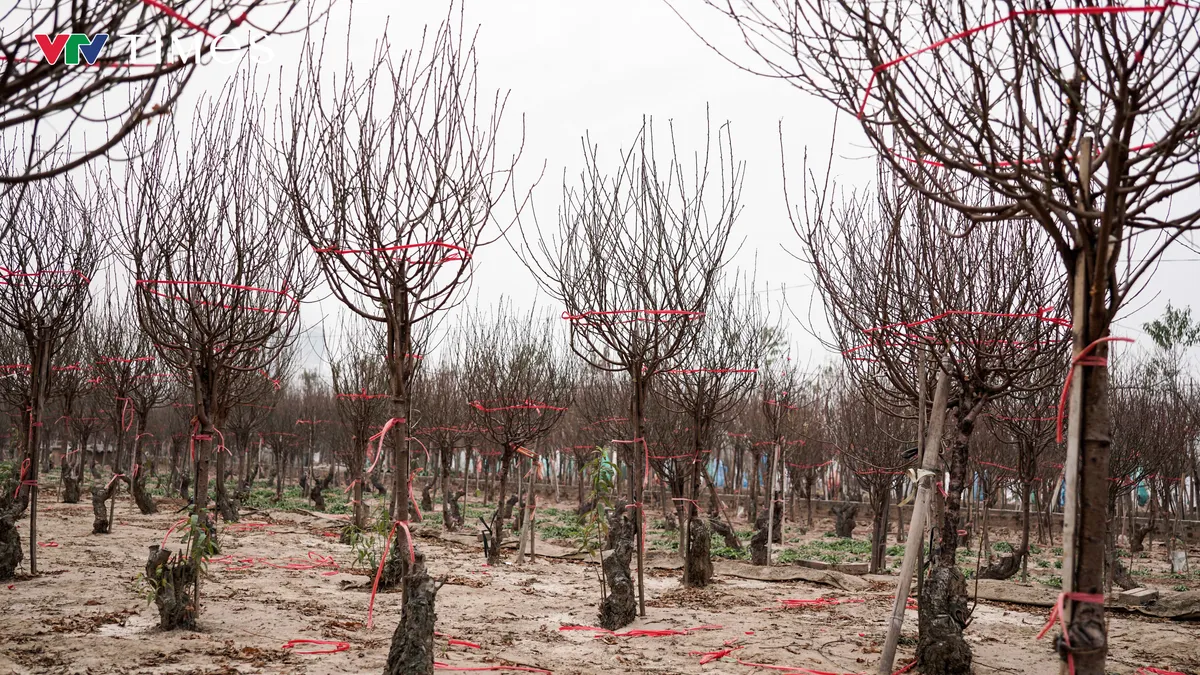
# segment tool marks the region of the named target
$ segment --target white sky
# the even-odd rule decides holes
[[[822,168],[830,149],[833,112],[831,105],[805,95],[785,83],[742,72],[703,45],[661,0],[611,0],[601,3],[566,2],[562,0],[472,1],[467,5],[467,26],[480,26],[481,91],[511,90],[507,118],[514,133],[525,115],[526,140],[524,158],[518,168],[518,186],[524,190],[545,167],[545,175],[533,195],[543,228],[554,226],[564,170],[575,176],[581,163],[580,138],[585,133],[611,156],[631,142],[645,115],[653,115],[664,133],[667,120],[674,120],[681,150],[702,147],[706,106],[710,107],[714,127],[727,120],[731,123],[735,154],[747,163],[742,212],[730,241],[739,251],[732,265],[746,269],[756,267],[760,286],[785,287],[790,311],[807,316],[812,292],[805,267],[784,250],[798,248],[783,197],[778,126],[783,125],[793,200],[799,192],[799,164],[806,145],[816,165]],[[354,4],[349,55],[357,63],[367,63],[385,24],[394,48],[415,47],[423,25],[438,23],[446,14],[448,0],[360,0]],[[1200,255],[1180,246],[1170,252],[1143,294],[1129,304],[1115,331],[1148,342],[1139,326],[1160,314],[1167,301],[1200,310]],[[534,279],[503,242],[480,251],[469,303],[489,306],[503,296],[511,296],[518,306],[542,303]],[[840,120],[833,169],[836,180],[848,186],[863,185],[874,175],[873,156],[852,119]],[[215,92],[233,67],[209,66],[197,77],[178,109],[176,123],[186,129],[188,104],[207,90]],[[298,36],[273,39],[274,59],[266,71],[283,68],[286,87],[303,38]],[[694,0],[680,0],[707,35],[730,37],[729,26]],[[829,358],[790,315],[785,320],[801,357],[816,362]],[[330,35],[342,35],[351,4],[341,1],[334,9]],[[333,300],[306,309],[310,327],[338,308]],[[345,43],[325,44],[327,59],[347,53]],[[307,340],[320,346],[320,331],[311,330]],[[310,354],[308,364],[316,367],[318,360]]]

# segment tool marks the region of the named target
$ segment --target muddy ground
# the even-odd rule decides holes
[[[157,613],[139,580],[149,545],[161,542],[183,501],[159,498],[161,513],[142,517],[128,498],[119,499],[113,534],[91,535],[91,506],[57,504],[53,493],[45,495],[39,513],[39,540],[48,546],[38,548],[40,575],[0,586],[0,673],[88,673],[171,674],[282,673],[311,675],[382,672],[399,611],[399,594],[382,592],[376,600],[373,627],[366,626],[371,571],[336,536],[340,517],[295,510],[256,511],[244,516],[248,525],[221,528],[222,557],[210,564],[205,581],[200,631],[163,633],[157,630]],[[434,575],[447,579],[437,598],[440,661],[460,668],[516,665],[561,673],[769,673],[740,661],[842,673],[874,672],[895,581],[875,577],[869,591],[854,594],[803,582],[763,582],[722,576],[704,591],[682,589],[678,571],[652,570],[647,575],[647,615],[629,629],[719,627],[666,637],[596,637],[596,632],[559,630],[564,625],[595,624],[599,590],[595,566],[583,562],[543,558],[521,565],[483,566],[482,547],[440,539],[440,521],[413,526]],[[967,633],[978,673],[1058,673],[1058,662],[1047,641],[1033,641],[1048,616],[1045,608],[979,603]],[[1110,620],[1110,673],[1131,675],[1143,666],[1194,672],[1200,669],[1200,625],[1115,613]],[[350,649],[330,655],[303,655],[280,647],[296,638],[346,641]],[[817,608],[779,609],[779,600],[821,597],[856,601]],[[912,659],[917,612],[909,610],[897,668]],[[702,653],[740,648],[701,666]],[[448,638],[474,643],[480,648],[448,644]]]

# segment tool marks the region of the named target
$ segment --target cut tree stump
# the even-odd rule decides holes
[[[610,630],[617,630],[633,622],[637,615],[637,605],[635,591],[630,569],[630,563],[634,550],[634,527],[632,519],[626,515],[626,509],[622,508],[613,511],[609,518],[610,538],[615,544],[611,553],[603,559],[602,569],[608,583],[608,596],[601,602],[599,623],[601,627]]]
[[[160,629],[165,630],[183,629],[192,630],[196,629],[196,613],[192,595],[198,570],[191,560],[172,559],[172,552],[168,549],[161,549],[159,545],[151,545],[149,551],[145,572],[145,579],[152,585],[155,594],[154,599],[160,615]]]

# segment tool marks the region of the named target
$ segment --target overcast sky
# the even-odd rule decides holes
[[[644,116],[653,116],[664,132],[667,121],[673,121],[681,151],[703,148],[706,105],[714,126],[729,121],[736,155],[747,164],[743,208],[733,230],[734,267],[755,271],[760,287],[770,287],[774,306],[786,291],[785,321],[802,360],[821,361],[829,357],[791,314],[800,315],[807,322],[812,291],[806,267],[787,252],[799,245],[789,222],[781,169],[781,125],[793,200],[799,192],[799,164],[807,146],[811,162],[822,168],[830,152],[834,117],[831,105],[803,94],[785,83],[742,72],[701,43],[663,0],[611,0],[599,4],[559,0],[472,1],[466,7],[467,26],[478,26],[482,90],[510,90],[507,118],[514,141],[524,116],[525,150],[517,174],[518,189],[527,189],[545,169],[533,196],[542,228],[554,227],[564,171],[574,176],[581,165],[580,137],[585,134],[611,157],[630,144]],[[347,53],[355,63],[367,64],[386,23],[388,39],[396,51],[415,46],[425,25],[440,22],[449,6],[445,0],[363,0],[335,5],[329,35],[344,35],[347,15],[353,11],[349,45],[340,41],[324,44],[327,59]],[[1130,303],[1115,332],[1148,341],[1139,326],[1160,314],[1167,301],[1200,309],[1200,255],[1180,246],[1170,252],[1144,292]],[[562,310],[539,294],[535,280],[503,241],[477,253],[475,281],[468,302],[489,306],[502,296],[511,296],[519,306],[539,303],[557,312]],[[835,179],[846,186],[865,186],[874,173],[873,156],[852,119],[842,118],[833,148]],[[730,27],[694,0],[677,1],[701,31],[719,41],[731,38]],[[289,82],[302,37],[274,38],[272,69],[284,69],[283,82]],[[218,89],[233,68],[216,66],[206,68],[187,95],[189,100]],[[306,309],[306,324],[313,326],[338,306],[332,300]],[[307,341],[321,343],[319,331],[312,330]],[[185,101],[176,123],[187,122]],[[813,321],[823,325],[818,306]]]

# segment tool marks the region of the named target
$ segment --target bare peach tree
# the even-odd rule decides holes
[[[388,371],[383,355],[383,341],[381,332],[344,324],[343,340],[331,353],[329,364],[337,412],[344,429],[349,436],[349,449],[342,454],[349,468],[350,484],[350,500],[353,505],[353,525],[360,530],[367,530],[369,511],[362,499],[370,490],[366,485],[366,477],[368,454],[374,432],[384,424],[391,396],[387,393]]]
[[[830,205],[832,190],[815,190],[796,226],[833,334],[826,346],[842,354],[850,377],[884,409],[912,417],[921,396],[921,360],[936,356],[931,372],[941,367],[953,384],[948,407],[949,445],[941,455],[949,477],[933,568],[922,589],[918,659],[928,672],[961,673],[970,669],[971,653],[961,634],[968,622],[965,583],[956,562],[963,491],[968,487],[970,437],[988,403],[1004,396],[1043,388],[1065,357],[1069,322],[1054,315],[1052,304],[1063,299],[1063,287],[1052,271],[1052,250],[1045,239],[1028,227],[970,228],[957,237],[949,233],[962,228],[962,215],[926,200],[882,171],[876,185],[863,193],[846,195],[839,205]]]
[[[1192,168],[1200,154],[1200,119],[1194,113],[1200,94],[1189,77],[1200,65],[1197,32],[1200,15],[1182,2],[1132,7],[1075,2],[1026,8],[950,0],[875,4],[846,1],[708,0],[707,4],[731,19],[764,71],[824,99],[855,117],[875,148],[911,188],[962,213],[973,227],[1022,216],[1051,240],[1070,283],[1077,388],[1075,393],[1079,464],[1077,551],[1068,560],[1065,588],[1083,595],[1066,603],[1071,625],[1062,655],[1082,675],[1102,674],[1107,647],[1102,607],[1094,598],[1102,592],[1110,435],[1105,364],[1112,320],[1167,247],[1200,225],[1200,211],[1194,199],[1179,200],[1200,190],[1200,177]],[[989,190],[985,199],[976,198],[979,185]]]
[[[671,368],[662,371],[655,388],[667,407],[680,415],[687,424],[688,442],[683,446],[673,446],[669,455],[674,471],[682,480],[671,483],[682,534],[682,550],[685,559],[683,581],[686,586],[702,587],[708,585],[711,571],[707,526],[700,520],[699,507],[701,472],[700,465],[709,461],[710,453],[717,445],[721,425],[741,407],[745,393],[754,386],[759,367],[765,357],[763,345],[767,332],[766,318],[751,281],[743,284],[731,281],[712,295],[705,319],[694,346]],[[705,543],[701,546],[692,547],[693,529],[698,530]]]
[[[458,502],[459,494],[450,484],[450,470],[455,452],[477,434],[477,428],[472,423],[472,410],[463,405],[464,397],[470,394],[462,389],[464,376],[461,363],[444,363],[438,367],[423,369],[415,385],[416,407],[419,411],[421,426],[413,429],[414,436],[424,440],[428,448],[437,458],[438,475],[431,478],[427,489],[440,489],[442,493],[442,528],[448,531],[456,530],[464,521],[464,513]]]
[[[349,67],[335,88],[328,88],[320,57],[310,52],[304,58],[291,110],[278,179],[290,197],[293,226],[314,249],[321,272],[335,297],[357,316],[386,325],[385,348],[391,403],[384,438],[390,442],[393,473],[391,517],[399,524],[410,520],[406,488],[410,472],[408,421],[412,380],[419,362],[413,332],[460,302],[472,275],[472,259],[481,247],[501,236],[494,210],[510,194],[517,155],[505,156],[498,145],[506,109],[506,94],[487,95],[477,79],[478,59],[473,36],[463,30],[461,12],[453,8],[441,25],[427,32],[419,48],[398,53],[381,41],[374,62],[362,76]],[[397,657],[388,668],[409,668],[408,673],[432,670],[432,616],[425,631],[425,608],[414,605],[412,617],[421,627],[408,630],[406,617],[397,633]],[[407,534],[395,547],[419,556]],[[433,584],[426,578],[411,583],[426,589]]]
[[[600,157],[598,148],[583,140],[584,165],[576,185],[564,184],[556,233],[544,234],[536,226],[523,231],[523,257],[549,294],[566,308],[562,317],[570,323],[572,349],[592,367],[628,375],[630,407],[625,457],[629,472],[629,497],[634,506],[634,531],[640,533],[645,519],[640,507],[646,474],[643,420],[646,397],[657,372],[672,368],[694,342],[722,268],[730,230],[738,214],[744,167],[734,159],[729,125],[720,126],[715,144],[711,132],[694,158],[679,155],[672,126],[666,145],[671,149],[660,157],[652,121],[646,120],[630,145],[610,167]],[[638,544],[639,614],[645,615],[643,560],[644,541]]]
[[[125,201],[124,236],[135,278],[134,293],[139,325],[153,342],[159,364],[185,378],[191,393],[190,458],[194,467],[195,491],[189,560],[200,560],[206,547],[209,470],[213,453],[229,453],[220,425],[239,399],[239,377],[266,379],[277,388],[271,369],[294,341],[299,322],[299,303],[315,280],[315,272],[306,264],[301,240],[288,225],[290,210],[282,193],[262,180],[270,160],[262,151],[262,110],[255,105],[249,79],[238,79],[226,87],[217,98],[203,101],[183,154],[168,151],[182,139],[156,143],[127,172],[121,197]],[[192,565],[191,613],[173,617],[164,628],[193,625],[200,607],[198,566]],[[237,514],[221,508],[227,518]]]
[[[530,470],[535,477],[540,460],[536,450],[524,446],[534,445],[549,434],[570,407],[574,385],[571,368],[560,340],[553,339],[555,328],[548,318],[532,313],[520,317],[508,304],[502,304],[493,316],[469,315],[462,327],[462,349],[463,391],[469,399],[471,415],[478,432],[501,447],[498,506],[491,523],[492,539],[488,554],[489,564],[499,564],[508,486],[514,457],[521,455],[532,460]]]
[[[111,151],[138,126],[170,114],[198,68],[213,62],[232,63],[242,58],[265,62],[274,55],[268,38],[305,28],[320,9],[317,4],[295,0],[189,0],[170,4],[140,0],[102,0],[98,2],[15,4],[0,15],[0,130],[9,145],[2,150],[10,161],[0,169],[0,184],[20,183],[65,173]]]
[[[473,273],[472,260],[478,248],[498,238],[493,210],[509,192],[517,156],[505,158],[497,146],[507,99],[499,93],[490,101],[477,80],[478,59],[473,38],[465,34],[453,14],[426,35],[420,47],[396,55],[381,42],[375,63],[362,75],[348,67],[337,88],[326,87],[320,57],[307,53],[292,102],[290,125],[278,178],[291,199],[294,227],[309,243],[332,293],[357,316],[385,325],[384,356],[389,375],[388,393],[392,397],[388,422],[393,474],[391,517],[403,523],[409,519],[406,484],[409,476],[408,423],[412,379],[419,363],[414,331],[460,302]],[[397,546],[408,550],[413,542],[405,540]]]
[[[22,362],[11,364],[2,375],[23,371],[27,388],[20,427],[24,438],[24,456],[18,478],[19,503],[29,502],[29,572],[37,574],[37,505],[41,447],[53,364],[68,338],[80,327],[90,302],[89,284],[102,262],[101,243],[106,236],[108,224],[103,207],[107,204],[103,195],[92,193],[67,176],[25,185],[19,190],[0,193],[0,208],[8,234],[0,239],[0,324],[13,331],[23,344]]]
[[[111,396],[109,405],[117,451],[112,472],[129,478],[130,490],[142,514],[155,513],[156,506],[145,488],[146,473],[143,458],[142,439],[147,433],[147,420],[152,409],[167,402],[178,381],[178,373],[159,369],[153,343],[138,325],[129,323],[129,317],[135,313],[133,300],[110,291],[101,299],[83,333],[98,388]],[[111,531],[116,492],[113,491],[108,526]],[[130,457],[125,454],[126,442],[131,440],[134,447]]]

